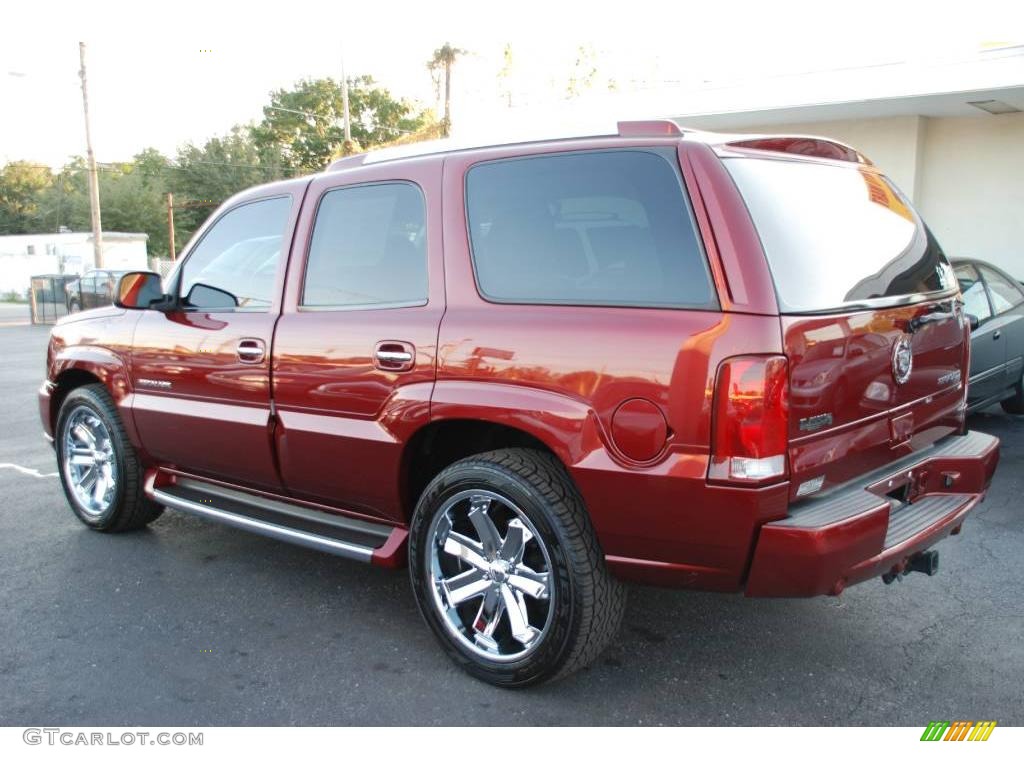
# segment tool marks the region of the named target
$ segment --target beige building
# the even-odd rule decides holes
[[[690,93],[697,109],[677,110],[669,115],[685,126],[724,131],[813,134],[835,138],[856,147],[887,173],[917,205],[950,257],[977,257],[997,264],[1019,279],[1024,279],[1024,46],[1009,46],[945,61],[914,65],[902,62],[833,72],[819,72],[776,78],[755,85],[750,83]]]
[[[702,80],[702,72],[680,73],[690,84],[638,88],[630,92],[593,92],[575,99],[504,110],[485,105],[460,119],[456,136],[466,145],[573,135],[593,135],[613,132],[616,119],[672,118],[685,127],[718,131],[812,134],[834,138],[854,146],[885,171],[913,200],[950,256],[976,257],[993,262],[1024,280],[1024,45],[1005,45],[973,51],[951,52],[938,60],[878,62],[870,65],[765,77],[754,73],[734,81]]]

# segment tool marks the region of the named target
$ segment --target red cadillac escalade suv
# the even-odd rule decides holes
[[[84,524],[99,531],[124,531],[149,524],[167,507],[354,559],[409,570],[421,613],[447,653],[468,672],[493,684],[522,687],[591,663],[618,628],[625,604],[624,581],[771,596],[833,595],[869,577],[936,571],[935,542],[956,532],[985,494],[998,460],[998,439],[964,428],[969,325],[951,268],[932,234],[894,184],[857,151],[827,138],[702,135],[663,121],[620,123],[617,135],[439,151],[400,158],[379,153],[341,159],[318,175],[251,188],[226,202],[194,236],[172,277],[137,272],[122,277],[114,306],[65,317],[53,330],[39,409],[70,505]]]

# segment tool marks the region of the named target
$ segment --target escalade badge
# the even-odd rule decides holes
[[[893,347],[892,356],[892,366],[893,376],[897,384],[904,384],[909,380],[911,373],[913,364],[912,351],[912,337],[907,334],[903,334],[898,338]]]
[[[833,417],[832,413],[824,413],[817,415],[801,418],[798,423],[800,431],[812,431],[833,425]]]

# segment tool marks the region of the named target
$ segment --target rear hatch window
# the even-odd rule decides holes
[[[860,166],[754,158],[732,158],[724,161],[745,200],[763,244],[774,280],[780,308],[783,313],[824,312],[854,306],[875,306],[914,302],[922,295],[948,290],[956,286],[950,267],[939,246],[904,196],[883,174]]]
[[[763,245],[777,291],[784,351],[789,361],[789,465],[793,498],[818,492],[874,469],[933,442],[957,428],[968,346],[952,271],[937,243],[907,199],[877,170],[853,164],[732,157],[724,161],[745,200]]]

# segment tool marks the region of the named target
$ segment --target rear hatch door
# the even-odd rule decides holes
[[[969,345],[953,272],[937,243],[909,202],[889,180],[873,167],[847,162],[797,159],[760,153],[723,159],[741,191],[761,239],[775,283],[783,341],[790,372],[789,459],[793,498],[806,496],[887,464],[954,431],[960,425]]]

